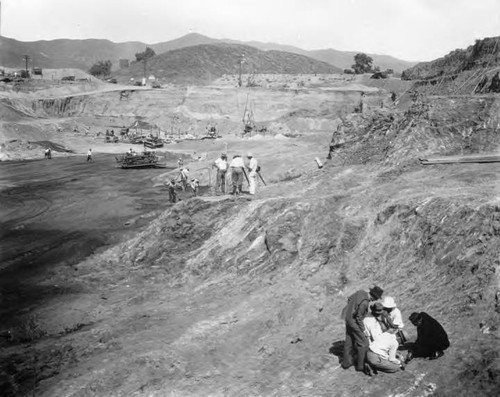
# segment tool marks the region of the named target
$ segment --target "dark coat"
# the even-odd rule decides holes
[[[364,331],[364,327],[363,320],[366,316],[368,314],[370,297],[367,291],[359,290],[348,298],[348,304],[347,302],[345,317],[346,323],[359,329]]]
[[[450,345],[447,333],[438,321],[433,318],[425,312],[420,313],[422,321],[417,327],[417,339],[415,343],[417,350],[430,354],[434,352],[447,349]]]

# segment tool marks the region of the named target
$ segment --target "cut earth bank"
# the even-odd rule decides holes
[[[318,106],[284,112],[279,121],[289,127],[306,113],[314,118],[331,120],[331,126],[311,132],[299,129],[300,137],[243,140],[232,136],[208,143],[209,148],[182,143],[175,148],[207,153],[207,160],[191,164],[200,172],[227,142],[229,154],[251,150],[262,161],[264,174],[272,182],[253,199],[200,196],[168,207],[136,234],[71,266],[63,264],[45,264],[50,270],[32,276],[33,288],[57,289],[57,294],[22,308],[5,322],[10,295],[3,296],[2,324],[13,333],[2,345],[2,380],[12,393],[48,396],[289,395],[380,395],[421,396],[434,389],[435,395],[497,395],[499,390],[498,333],[498,294],[500,215],[497,163],[422,167],[416,159],[433,154],[489,153],[500,144],[496,128],[499,100],[494,96],[467,98],[431,98],[425,103],[413,103],[407,110],[383,109],[344,117],[346,144],[319,170],[312,159],[324,156],[339,113],[321,114]],[[438,319],[449,333],[452,347],[437,361],[413,361],[404,372],[372,378],[339,368],[336,348],[345,336],[340,313],[349,294],[374,283],[383,287],[387,294],[395,296],[406,319],[412,311],[426,311]],[[463,126],[473,131],[464,137]],[[70,118],[91,116],[60,114]],[[162,180],[159,175],[149,186]]]

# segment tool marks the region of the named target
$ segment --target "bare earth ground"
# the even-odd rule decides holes
[[[0,130],[4,139],[56,142],[81,155],[56,154],[53,160],[1,162],[2,229],[1,330],[0,382],[6,395],[69,396],[438,396],[499,395],[498,319],[500,208],[499,163],[420,166],[415,158],[432,154],[496,153],[499,143],[495,128],[498,101],[495,96],[473,99],[431,99],[425,112],[403,113],[394,108],[379,110],[389,92],[336,78],[304,77],[305,89],[297,94],[293,79],[276,80],[277,86],[238,91],[221,81],[212,87],[133,92],[127,102],[107,90],[80,98],[40,100],[29,106],[33,94],[9,96]],[[396,298],[405,318],[413,311],[426,311],[438,319],[449,333],[452,347],[437,361],[414,360],[404,372],[371,378],[339,367],[338,357],[345,331],[340,315],[348,295],[375,282]],[[129,144],[104,144],[96,131],[133,121],[139,114],[166,131],[176,128],[200,132],[207,121],[216,122],[224,138],[206,141],[186,141],[165,147],[164,162],[173,168],[180,154],[205,188],[198,199],[186,192],[175,206],[167,203],[163,182],[178,172],[172,169],[120,170],[109,153],[125,152]],[[260,186],[256,197],[213,196],[210,186],[214,177],[209,165],[222,150],[231,154],[252,151],[260,161],[268,186]],[[257,122],[269,126],[267,135],[240,139],[241,115],[247,102],[254,105]],[[340,121],[345,116],[347,145],[327,161],[325,157],[332,131]],[[364,91],[370,108],[364,115],[349,115]],[[89,145],[96,152],[94,164],[87,164],[83,155]],[[474,134],[464,135],[461,123],[475,121]],[[91,127],[89,134],[71,132],[74,125]],[[42,147],[18,151],[39,158]],[[415,330],[406,320],[408,333],[414,338]],[[325,163],[318,169],[314,157]],[[172,111],[178,115],[176,125],[172,120]],[[13,155],[6,144],[5,156]]]

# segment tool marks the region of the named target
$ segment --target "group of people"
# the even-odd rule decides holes
[[[179,158],[177,162],[179,169],[179,182],[175,178],[171,179],[167,186],[169,193],[169,200],[171,203],[175,203],[179,200],[177,194],[177,189],[181,189],[185,192],[190,187],[195,197],[197,197],[199,190],[200,183],[198,179],[194,177],[189,178],[189,168],[184,167],[182,158]]]
[[[212,167],[216,169],[216,193],[226,194],[226,180],[229,172],[231,177],[232,191],[230,194],[237,195],[241,194],[245,176],[249,185],[249,195],[255,195],[257,186],[257,179],[260,169],[257,159],[250,153],[246,153],[247,165],[241,155],[234,155],[229,163],[226,153],[222,153],[212,164]],[[198,179],[189,177],[189,168],[184,166],[183,158],[179,158],[177,164],[179,171],[179,175],[178,180],[172,178],[167,185],[169,192],[169,201],[173,203],[178,202],[177,189],[187,190],[190,186],[195,197],[198,195],[199,183]]]
[[[405,369],[405,365],[415,357],[422,357],[433,359],[441,357],[450,345],[447,334],[439,322],[424,312],[414,312],[409,317],[410,322],[417,328],[417,340],[413,343],[408,343],[404,328],[403,318],[393,297],[387,296],[382,299],[384,291],[377,285],[367,291],[360,290],[350,296],[343,312],[346,328],[346,336],[341,364],[345,370],[355,364],[355,370],[363,372],[370,376],[378,371],[392,373]],[[398,349],[400,345],[404,345],[408,351],[406,358]]]
[[[216,192],[224,194],[226,193],[226,180],[227,172],[229,171],[231,175],[232,190],[231,194],[238,195],[242,193],[242,188],[245,175],[249,185],[249,194],[255,196],[257,184],[257,177],[260,170],[257,159],[253,155],[252,153],[247,153],[246,157],[248,161],[248,165],[246,165],[241,155],[234,155],[230,163],[228,162],[227,155],[223,152],[220,157],[213,162],[212,167],[217,170],[216,183]]]

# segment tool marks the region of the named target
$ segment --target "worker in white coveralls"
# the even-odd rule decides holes
[[[252,153],[247,153],[247,157],[249,160],[249,164],[248,168],[249,172],[248,178],[249,176],[249,194],[254,195],[256,191],[257,178],[258,164],[257,160],[253,157]]]

